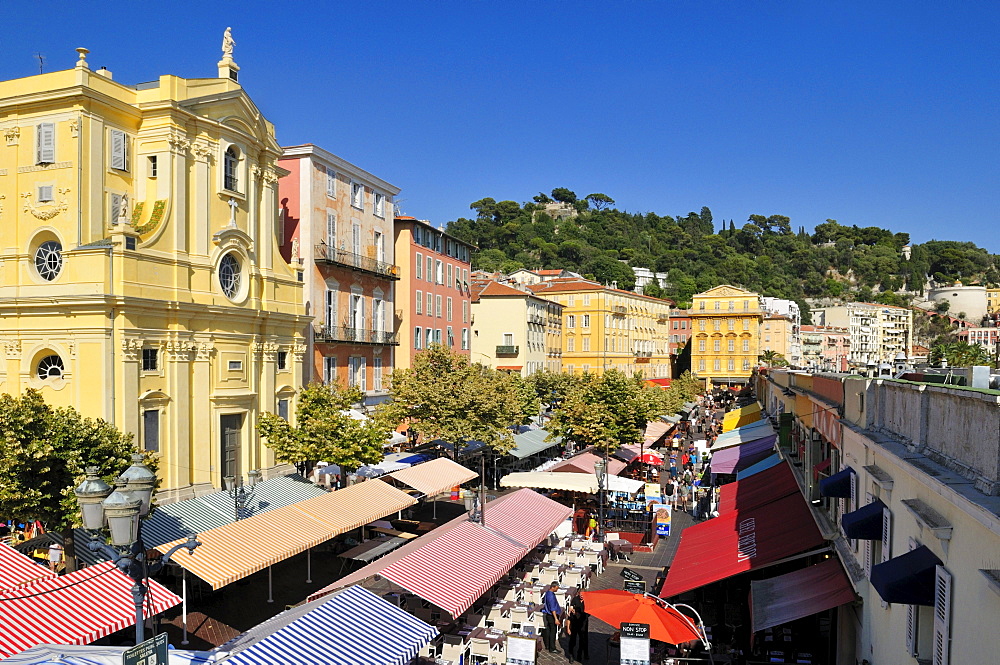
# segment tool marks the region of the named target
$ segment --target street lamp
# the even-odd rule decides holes
[[[597,530],[598,542],[604,542],[604,492],[606,484],[606,474],[607,464],[605,460],[599,459],[594,466],[594,471],[598,481],[599,491],[599,516]]]
[[[153,490],[156,484],[156,476],[143,462],[143,456],[137,453],[132,456],[133,463],[117,480],[114,489],[98,476],[98,467],[86,467],[87,478],[74,490],[81,511],[83,527],[92,533],[92,540],[88,544],[89,549],[109,559],[133,580],[132,594],[135,607],[136,643],[144,642],[144,625],[143,608],[149,574],[158,572],[178,549],[185,548],[191,555],[199,543],[194,535],[189,536],[187,542],[174,546],[158,561],[151,563],[147,562],[146,549],[141,536],[141,517],[148,516]],[[102,542],[97,533],[107,526],[112,545]]]
[[[228,476],[224,477],[225,487],[230,497],[234,502],[234,516],[237,521],[240,519],[240,511],[246,507],[255,497],[255,487],[260,480],[262,473],[258,470],[252,470],[248,472],[248,485],[244,486],[242,477]]]

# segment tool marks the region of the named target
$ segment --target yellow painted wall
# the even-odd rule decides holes
[[[763,316],[759,294],[726,284],[692,296],[693,305],[689,312],[692,320],[692,374],[707,383],[746,382],[749,378],[760,354],[760,326]]]

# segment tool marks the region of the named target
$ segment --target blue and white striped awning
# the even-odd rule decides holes
[[[144,543],[148,548],[185,538],[190,534],[199,533],[230,524],[235,521],[235,510],[234,501],[227,492],[221,491],[199,497],[157,507],[151,516],[142,522],[142,534]],[[256,485],[253,498],[240,512],[241,519],[287,506],[328,493],[323,489],[295,474],[264,480]]]
[[[237,638],[219,649],[234,654],[222,661],[230,665],[286,665],[290,663],[309,663],[313,665],[404,665],[413,660],[420,649],[438,634],[436,629],[362,587],[352,586],[315,602],[315,607],[303,614],[300,608],[295,608],[267,622],[268,633],[249,644]],[[290,621],[284,625],[282,619],[285,614]]]

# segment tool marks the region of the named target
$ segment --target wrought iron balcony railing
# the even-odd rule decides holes
[[[517,355],[519,352],[519,347],[512,345],[498,345],[496,348],[496,355]]]
[[[324,244],[317,244],[315,248],[315,259],[320,262],[348,267],[352,269],[386,277],[395,280],[400,279],[400,271],[398,266],[380,261],[351,252]]]
[[[380,345],[399,345],[398,334],[393,332],[353,328],[342,326],[320,326],[315,328],[315,340],[319,342],[333,343],[338,342]]]

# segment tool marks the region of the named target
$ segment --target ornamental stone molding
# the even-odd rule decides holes
[[[19,360],[21,357],[21,342],[18,340],[7,340],[2,342],[2,344],[5,356],[8,360]]]
[[[173,135],[168,138],[168,142],[171,147],[171,152],[180,155],[185,155],[191,144],[189,140],[181,136]]]
[[[15,126],[5,130],[5,137],[7,146],[11,147],[18,146],[19,142],[20,128]]]
[[[264,170],[263,177],[264,182],[269,183],[276,183],[279,178],[277,171],[271,168]]]
[[[277,355],[280,349],[279,345],[272,343],[265,343],[263,346],[264,359],[268,362],[275,362],[277,359]]]
[[[69,124],[70,133],[72,138],[79,138],[80,122],[78,119],[73,119]]]
[[[133,338],[124,338],[121,343],[123,355],[123,361],[130,362],[138,361],[143,347],[143,343],[141,339]]]
[[[68,209],[68,202],[65,196],[70,190],[67,188],[60,188],[56,191],[63,197],[60,201],[42,206],[36,206],[32,200],[34,196],[33,192],[24,192],[20,195],[25,200],[23,211],[30,214],[36,218],[44,221],[49,220]]]
[[[211,145],[204,143],[196,143],[191,146],[191,150],[194,155],[196,160],[210,162],[214,156],[213,148]]]
[[[262,177],[263,171],[260,166],[255,164],[250,166],[250,172],[252,177],[256,179]]]
[[[215,350],[213,344],[209,342],[200,342],[195,344],[195,361],[202,362],[210,361]]]
[[[301,360],[306,352],[307,348],[305,344],[292,344],[291,350],[296,360]]]
[[[165,343],[165,350],[169,360],[176,362],[190,362],[196,350],[196,346],[193,342],[185,341],[172,340]]]

